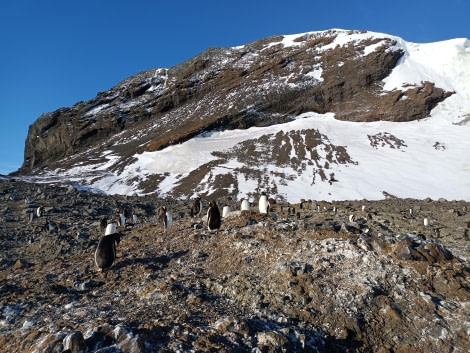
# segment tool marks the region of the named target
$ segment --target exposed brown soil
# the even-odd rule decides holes
[[[276,203],[267,215],[259,214],[255,200],[251,210],[233,214],[225,219],[219,232],[209,232],[201,220],[189,217],[190,200],[162,200],[152,197],[102,196],[64,187],[0,180],[0,247],[0,350],[7,352],[175,352],[179,351],[218,352],[464,352],[470,349],[470,297],[468,256],[470,248],[468,237],[469,203],[461,201],[399,199],[391,197],[381,201],[347,201],[331,203],[307,200],[295,205]],[[98,272],[93,261],[94,250],[101,235],[99,219],[127,206],[139,216],[134,228],[117,227],[122,239],[114,267],[102,273]],[[157,223],[157,209],[165,204],[173,214],[173,228],[165,234]],[[239,200],[217,199],[220,211],[225,204],[238,211]],[[41,206],[45,214],[26,222],[26,216]],[[41,230],[47,218],[53,226],[52,230]],[[204,200],[205,211],[209,200]]]

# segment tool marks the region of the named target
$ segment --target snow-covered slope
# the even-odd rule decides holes
[[[47,171],[40,180],[68,180],[110,193],[126,194],[143,193],[140,184],[151,176],[159,175],[159,181],[154,190],[160,196],[192,197],[196,194],[209,195],[217,192],[215,186],[239,197],[254,197],[262,191],[291,202],[297,202],[300,198],[322,200],[381,199],[390,194],[402,198],[438,198],[470,200],[470,41],[466,39],[454,39],[442,42],[424,44],[410,43],[396,37],[387,36],[397,41],[396,47],[403,50],[405,54],[384,82],[384,90],[405,90],[426,81],[433,82],[436,86],[455,93],[438,105],[428,118],[410,122],[352,122],[336,120],[333,114],[302,113],[292,122],[265,127],[254,127],[244,130],[232,130],[208,132],[181,144],[168,147],[160,151],[136,154],[122,171],[110,172],[118,156],[109,150],[103,152],[106,162],[78,165],[71,169]],[[190,187],[183,187],[182,182],[198,170],[206,175]],[[346,45],[351,36],[347,31],[340,32],[330,47]],[[295,39],[306,34],[284,36],[283,45],[297,45]],[[320,82],[322,78],[320,68],[307,73]],[[368,32],[354,35],[366,38],[386,35]],[[284,162],[275,158],[274,154],[287,154]],[[408,99],[406,94],[399,99]]]

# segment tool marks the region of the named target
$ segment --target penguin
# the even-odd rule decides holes
[[[115,223],[116,221],[117,226],[121,226],[121,214],[119,210],[116,210]]]
[[[220,213],[215,201],[213,199],[209,204],[209,208],[207,214],[207,222],[208,230],[211,231],[216,231],[220,228],[221,224],[221,220]]]
[[[108,222],[107,227],[106,225],[105,235],[110,235],[116,233],[116,222],[114,221],[110,221],[112,222]]]
[[[34,218],[34,212],[32,211],[30,211],[28,216],[27,220],[30,224],[33,220]]]
[[[126,228],[133,227],[134,227],[137,222],[137,216],[133,211],[128,215],[131,217],[127,218],[126,219]]]
[[[162,225],[162,229],[164,233],[169,231],[171,229],[172,221],[172,216],[171,212],[167,211],[167,210],[166,206],[162,206],[161,211],[161,215],[160,217]]]
[[[269,202],[265,193],[266,192],[262,192],[259,201],[259,212],[263,214],[267,214],[269,209]]]
[[[98,271],[102,271],[106,269],[111,268],[115,261],[116,257],[116,247],[120,242],[120,237],[118,233],[115,233],[116,225],[115,223],[111,223],[107,225],[106,233],[100,240],[96,249],[95,254],[95,263],[98,269]]]
[[[120,226],[124,227],[126,223],[126,218],[124,214],[124,212],[120,213]]]
[[[42,217],[43,213],[43,211],[44,211],[42,206],[40,206],[38,207],[36,212],[38,217]]]
[[[134,226],[137,222],[137,216],[133,211],[132,216],[132,220]]]
[[[250,211],[250,205],[248,201],[249,200],[243,199],[242,198],[241,205],[241,211]]]
[[[200,217],[202,212],[202,201],[201,197],[197,197],[194,202],[191,212],[192,217],[196,217],[196,216]]]
[[[124,209],[124,216],[126,220],[129,218],[130,218],[130,214],[131,214],[129,209],[130,208],[126,207]]]
[[[108,218],[109,217],[105,216],[100,220],[100,231],[104,231],[106,228],[108,224]]]
[[[229,214],[231,213],[231,209],[230,206],[226,205],[223,207],[223,211],[222,216],[224,218]]]

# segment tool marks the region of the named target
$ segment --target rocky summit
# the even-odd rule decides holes
[[[189,60],[169,68],[156,68],[131,76],[108,90],[98,93],[95,98],[42,114],[30,127],[25,144],[24,163],[16,175],[32,175],[54,182],[66,179],[111,193],[144,195],[156,192],[165,197],[186,198],[194,196],[194,191],[208,196],[240,198],[264,190],[291,202],[296,199],[285,187],[299,189],[298,180],[306,187],[313,185],[324,190],[321,199],[380,199],[384,191],[403,197],[469,199],[468,186],[460,181],[468,178],[467,167],[459,168],[467,153],[463,140],[467,140],[470,115],[468,88],[470,80],[469,40],[462,39],[429,45],[408,43],[400,38],[380,33],[334,29],[326,31],[274,36],[236,47],[226,48],[211,48]],[[451,197],[435,186],[444,184],[424,179],[444,175],[458,185],[446,189],[457,190]],[[390,189],[377,170],[396,170]],[[413,196],[400,189],[404,178],[414,183],[406,190],[418,190]],[[418,162],[430,162],[432,169],[414,168]],[[410,163],[414,169],[413,178],[407,178]],[[356,184],[359,178],[368,178],[367,183]],[[359,189],[352,196],[344,190]]]
[[[212,48],[185,62],[168,69],[152,69],[128,78],[108,91],[100,92],[93,100],[77,103],[72,107],[44,114],[30,127],[25,147],[25,162],[22,168],[24,172],[31,172],[47,166],[51,167],[65,158],[90,149],[104,142],[110,146],[119,144],[123,158],[136,151],[153,151],[188,140],[202,132],[216,129],[245,128],[253,126],[266,126],[288,121],[303,112],[336,113],[338,119],[353,121],[410,121],[426,117],[437,104],[453,93],[437,87],[431,82],[423,82],[420,87],[411,87],[405,92],[383,92],[383,79],[388,76],[399,60],[405,53],[390,36],[378,36],[358,31],[348,31],[349,43],[339,46],[334,40],[345,32],[333,30],[307,34],[297,37],[291,45],[285,45],[283,35],[260,40],[241,47],[227,48]]]
[[[0,178],[0,351],[6,352],[331,352],[468,352],[470,348],[470,274],[469,259],[470,203],[462,201],[400,199],[390,195],[382,201],[347,201],[329,202],[303,199],[291,204],[271,198],[268,213],[259,213],[257,198],[249,201],[249,210],[240,210],[240,200],[221,197],[215,200],[224,217],[219,231],[208,231],[204,218],[191,214],[193,200],[160,199],[150,196],[123,196],[92,193],[71,185],[52,185],[29,183],[11,178]],[[117,212],[137,215],[137,220],[115,228],[121,239],[113,267],[101,272],[95,267],[94,254],[104,230],[100,225],[102,217],[115,218]],[[172,214],[172,228],[164,232],[159,217],[161,205]],[[210,199],[202,199],[203,216],[207,210]]]

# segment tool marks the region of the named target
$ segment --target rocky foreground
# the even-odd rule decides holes
[[[250,211],[234,212],[224,219],[219,232],[208,232],[201,218],[190,218],[191,200],[161,200],[154,197],[105,196],[78,190],[71,186],[63,187],[28,183],[0,178],[0,352],[371,352],[470,352],[470,278],[468,229],[470,220],[469,203],[462,201],[397,199],[390,195],[383,201],[347,201],[330,203],[306,200],[296,205],[276,203],[267,215],[260,215],[255,201]],[[118,249],[118,258],[112,269],[98,273],[93,260],[94,252],[101,235],[100,218],[131,207],[139,218],[135,227],[117,227],[122,239]],[[158,223],[158,208],[165,204],[173,215],[173,228],[165,234]],[[235,211],[241,209],[239,200],[217,200],[221,210],[226,203]],[[43,213],[39,218],[35,211],[42,206]],[[203,200],[206,211],[209,200]]]

